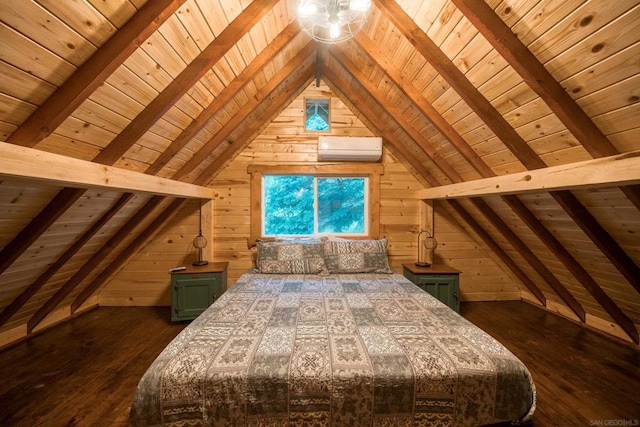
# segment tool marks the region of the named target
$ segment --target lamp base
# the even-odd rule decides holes
[[[415,265],[419,267],[430,267],[431,264],[426,262],[415,262]]]
[[[199,260],[192,263],[193,266],[203,266],[208,264],[208,261],[203,260]]]

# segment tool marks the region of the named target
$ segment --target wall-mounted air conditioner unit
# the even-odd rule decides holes
[[[374,162],[380,160],[382,153],[382,139],[379,137],[351,137],[329,136],[320,136],[318,139],[318,161],[357,161]]]

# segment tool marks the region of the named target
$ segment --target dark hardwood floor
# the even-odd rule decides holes
[[[186,325],[170,323],[170,307],[139,308],[119,307],[101,307],[62,324],[0,353],[0,426],[94,426],[129,425],[129,408],[139,379],[168,342],[183,329]]]
[[[124,308],[102,307],[0,352],[0,426],[91,426],[128,425],[129,408],[138,380],[160,351],[186,325],[170,323],[169,308]],[[538,407],[530,426],[637,426],[640,418],[640,351],[613,341],[523,302],[494,302],[490,303],[463,303],[462,314],[501,341],[528,366],[536,383],[538,394]]]

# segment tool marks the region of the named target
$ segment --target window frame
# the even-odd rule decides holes
[[[384,172],[383,164],[359,163],[357,164],[326,164],[304,165],[249,165],[248,172],[251,176],[250,187],[250,241],[263,237],[263,199],[262,184],[264,175],[312,175],[318,177],[363,177],[368,178],[368,221],[366,234],[340,234],[346,238],[367,238],[371,239],[379,238],[380,232],[380,177]]]
[[[303,106],[304,110],[303,119],[303,128],[305,132],[316,133],[326,133],[331,132],[331,97],[305,97],[303,100],[304,105]],[[327,121],[328,129],[324,130],[320,130],[312,129],[307,128],[307,120],[308,118],[307,113],[308,109],[307,104],[308,101],[319,101],[322,100],[327,100]]]
[[[306,173],[294,174],[290,174],[269,173],[267,174],[262,174],[262,184],[261,189],[264,189],[264,182],[266,177],[271,176],[307,176],[313,178],[313,195],[314,199],[313,206],[314,213],[313,218],[313,225],[314,233],[310,235],[304,234],[300,235],[294,234],[268,234],[264,233],[264,228],[266,221],[266,213],[264,209],[261,210],[261,227],[265,237],[297,237],[320,236],[327,236],[334,235],[342,237],[346,236],[353,237],[363,237],[369,235],[369,209],[370,211],[369,200],[370,195],[369,186],[369,177],[365,175],[323,175]],[[330,178],[363,179],[364,203],[364,231],[356,233],[334,232],[323,232],[319,231],[320,224],[319,217],[320,212],[319,191],[320,180]],[[265,206],[265,194],[263,190],[261,196],[262,197],[261,206]]]

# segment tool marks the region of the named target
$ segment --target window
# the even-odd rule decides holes
[[[385,169],[381,164],[362,163],[358,164],[274,165],[250,165],[247,172],[251,174],[251,232],[250,241],[262,237],[280,235],[290,235],[339,234],[377,238],[379,234],[380,207],[379,198],[380,176]]]
[[[304,127],[306,131],[330,131],[330,102],[329,98],[309,98],[305,100],[305,125]]]
[[[310,175],[263,175],[263,228],[265,236],[286,235],[342,234],[365,235],[367,231],[368,206],[367,202],[368,178],[362,177],[318,177]]]

